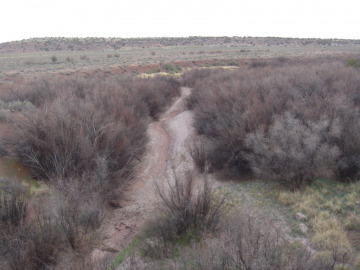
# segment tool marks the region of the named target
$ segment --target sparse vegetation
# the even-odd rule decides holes
[[[55,56],[53,56],[50,58],[53,63],[56,63],[57,61],[57,57]]]
[[[179,65],[173,66],[172,64],[168,63],[167,62],[164,66],[165,72],[169,73],[173,74],[171,73],[176,73],[181,72],[182,69],[181,68]]]
[[[175,255],[174,253],[178,245],[185,245],[196,239],[200,240],[203,234],[215,232],[218,228],[224,211],[224,199],[217,199],[212,194],[212,190],[208,183],[205,179],[200,186],[196,188],[195,178],[193,174],[189,172],[182,176],[174,172],[174,176],[169,184],[168,191],[161,190],[158,186],[158,192],[161,199],[159,216],[150,223],[145,233],[145,238],[143,246],[143,251],[148,256],[158,258],[170,258]]]
[[[68,62],[73,62],[74,60],[72,57],[68,56],[66,58],[67,63]]]
[[[347,62],[347,66],[352,67],[356,69],[359,69],[360,67],[360,66],[357,60],[353,58],[351,60],[350,58]]]

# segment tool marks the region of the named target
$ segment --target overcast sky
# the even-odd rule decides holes
[[[0,42],[25,39],[35,37],[153,37],[170,36],[174,37],[183,36],[256,36],[340,38],[360,39],[360,0],[327,1],[319,0],[230,0],[114,0],[1,0],[0,11]]]

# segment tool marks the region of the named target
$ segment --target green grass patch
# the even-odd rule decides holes
[[[47,189],[47,186],[42,182],[33,178],[31,169],[24,166],[19,163],[16,159],[12,158],[8,158],[0,157],[0,178],[4,178],[13,179],[14,181],[18,181],[25,186],[29,188],[31,194],[37,193],[43,190]]]
[[[165,72],[172,74],[174,73],[178,73],[182,71],[182,68],[178,65],[173,66],[173,65],[169,63],[165,63],[167,64],[164,64],[164,68]]]
[[[284,228],[288,227],[288,232],[294,237],[311,237],[311,246],[316,249],[318,254],[336,254],[336,258],[329,257],[328,260],[335,260],[335,265],[351,265],[352,259],[357,257],[360,231],[360,183],[341,183],[331,180],[320,179],[315,181],[309,186],[294,192],[289,191],[279,184],[273,181],[259,180],[255,180],[223,185],[214,191],[220,194],[226,194],[227,201],[227,205],[231,207],[240,207],[249,211],[258,210],[269,216],[276,222],[279,227]],[[301,223],[307,224],[310,233],[304,233],[300,228]],[[306,220],[297,220],[296,215],[299,211],[306,216]]]
[[[305,223],[310,227],[312,237],[311,242],[314,248],[323,253],[335,254],[342,259],[341,263],[348,263],[357,255],[352,252],[356,246],[358,241],[357,237],[349,238],[349,231],[354,232],[356,236],[360,231],[360,207],[359,203],[360,197],[360,187],[359,183],[341,183],[331,180],[316,180],[313,184],[293,193],[285,190],[277,192],[277,197],[279,202],[290,209],[294,214],[298,212],[303,213],[306,217]]]
[[[122,263],[132,254],[137,250],[144,239],[141,236],[137,235],[139,236],[135,236],[129,245],[125,248],[119,252],[114,261],[107,269],[109,270],[116,269],[116,267]]]
[[[350,59],[348,60],[346,65],[350,67],[352,67],[356,69],[360,69],[360,67],[359,62],[355,59],[351,58],[353,59]]]
[[[161,68],[159,66],[158,68],[150,69],[147,71],[147,74],[153,74],[161,72]]]

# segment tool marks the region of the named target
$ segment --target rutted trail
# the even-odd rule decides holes
[[[178,170],[186,170],[193,167],[192,161],[186,150],[188,144],[194,131],[192,125],[192,113],[186,109],[186,98],[191,92],[189,88],[182,88],[182,94],[165,113],[161,116],[159,121],[154,122],[149,125],[148,133],[150,140],[147,153],[137,169],[137,178],[129,190],[126,194],[127,201],[121,203],[122,208],[117,209],[113,211],[111,219],[102,226],[103,238],[102,246],[98,249],[94,250],[92,254],[94,259],[98,259],[112,253],[118,252],[129,244],[135,235],[143,225],[145,221],[152,212],[155,203],[157,198],[156,185],[162,186],[167,182],[169,170],[175,165]]]

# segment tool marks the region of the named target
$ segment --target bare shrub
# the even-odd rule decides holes
[[[266,61],[262,60],[256,60],[252,62],[251,61],[250,67],[253,68],[262,68],[267,66],[269,64]]]
[[[113,262],[114,258],[114,256],[106,256],[105,258],[95,261],[94,260],[94,259],[89,256],[85,256],[82,254],[72,253],[70,257],[67,259],[65,259],[58,264],[56,265],[56,269],[63,270],[104,270],[113,269],[111,266]]]
[[[195,176],[188,171],[184,177],[180,177],[178,174],[174,173],[174,185],[169,187],[169,194],[164,194],[159,189],[159,194],[164,207],[162,212],[171,220],[175,221],[176,231],[177,235],[182,235],[189,229],[212,231],[216,229],[221,215],[221,211],[224,201],[225,200],[218,200],[211,195],[212,188],[206,179],[202,179],[203,183],[196,192],[194,185],[195,185]]]
[[[103,80],[86,80],[78,77],[70,78],[57,77],[53,79],[46,79],[23,87],[24,91],[10,89],[3,97],[7,103],[19,100],[23,103],[29,99],[36,107],[30,112],[21,111],[12,115],[11,120],[15,130],[7,140],[8,150],[17,157],[21,163],[31,168],[36,176],[50,181],[58,191],[51,197],[55,200],[53,213],[35,213],[36,217],[24,224],[26,205],[21,196],[7,195],[7,185],[0,185],[0,215],[1,219],[0,244],[0,257],[6,268],[15,269],[39,269],[48,269],[58,263],[59,253],[86,253],[97,239],[96,231],[102,223],[104,202],[120,195],[123,187],[132,176],[133,168],[146,150],[147,136],[147,126],[151,119],[155,119],[180,92],[178,80],[168,78],[137,79],[114,77]],[[69,264],[64,269],[99,269],[100,265],[83,261],[83,264]],[[5,232],[11,229],[11,235]]]
[[[270,267],[274,269],[279,269],[281,264],[281,255],[283,251],[282,242],[279,231],[278,231],[273,227],[271,222],[264,225],[260,223],[256,223],[254,218],[249,215],[247,215],[242,218],[229,222],[227,227],[224,232],[223,239],[228,244],[223,251],[223,256],[226,256],[233,262],[235,267],[239,269],[250,269],[256,266],[259,269]]]
[[[273,222],[269,219],[261,220],[259,214],[258,216],[242,213],[233,213],[224,221],[221,229],[215,238],[209,238],[195,247],[192,252],[186,260],[194,262],[184,269],[199,269],[203,270],[212,269],[226,270],[235,269],[302,269],[306,270],[315,269],[321,269],[319,264],[315,264],[313,258],[314,254],[301,244],[296,242],[291,243],[283,237],[279,229],[277,229]]]
[[[20,184],[14,181],[6,179],[0,181],[0,224],[1,234],[5,234],[11,232],[16,228],[23,224],[26,216],[27,206],[28,202],[28,198],[27,190]]]
[[[29,269],[31,269],[31,265],[29,253],[28,248],[29,250],[29,245],[26,240],[24,236],[25,235],[18,234],[17,237],[5,239],[7,244],[6,249],[3,246],[2,250],[1,259],[3,259],[5,264],[9,269],[16,270],[23,270],[25,265],[30,266]]]
[[[91,82],[82,78],[78,77],[68,79],[61,77],[47,78],[49,77],[43,77],[43,78],[36,80],[27,81],[23,84],[15,88],[10,88],[5,91],[1,95],[3,100],[10,103],[14,101],[29,102],[37,107],[42,105],[53,101],[57,97],[63,95],[66,93],[72,92],[79,97],[84,96],[84,89],[90,88]]]
[[[56,63],[57,61],[57,57],[55,56],[53,56],[50,58],[53,63]]]
[[[155,78],[148,80],[136,81],[132,81],[133,85],[134,83],[138,89],[138,93],[141,98],[142,102],[145,103],[148,110],[148,114],[156,121],[160,113],[161,113],[172,98],[180,94],[180,82],[175,79],[171,77],[166,77],[156,76]]]
[[[166,193],[158,187],[158,192],[161,199],[160,214],[149,226],[145,235],[144,250],[148,256],[155,257],[170,257],[173,252],[173,248],[179,242],[188,243],[192,240],[199,239],[203,233],[217,231],[223,211],[223,206],[224,200],[215,198],[211,192],[211,187],[207,181],[203,180],[202,186],[197,190],[195,188],[195,179],[193,174],[188,172],[182,177],[174,172],[174,181],[173,185],[169,185],[169,189]]]
[[[132,169],[146,148],[147,138],[146,129],[149,122],[149,116],[156,119],[159,114],[173,98],[179,94],[179,82],[171,78],[157,77],[153,79],[140,80],[116,78],[100,83],[96,81],[86,82],[80,79],[48,82],[44,81],[46,87],[42,90],[29,90],[24,97],[33,100],[38,107],[33,113],[20,116],[13,119],[17,128],[13,136],[9,141],[16,155],[23,164],[34,169],[38,177],[49,179],[71,179],[76,180],[97,179],[99,191],[104,193],[111,192],[114,185],[119,186],[131,177]],[[51,93],[45,101],[39,102],[36,98],[45,97],[49,94],[47,90]],[[56,85],[59,91],[53,91]]]
[[[103,217],[103,211],[101,201],[91,187],[81,187],[81,181],[74,181],[70,183],[58,183],[58,188],[60,184],[62,189],[57,195],[56,210],[56,218],[64,234],[67,243],[68,243],[72,250],[80,250],[91,247],[91,243],[95,238],[94,232],[100,227]]]
[[[211,172],[212,170],[212,166],[209,157],[210,151],[211,153],[210,147],[211,147],[208,143],[204,142],[200,142],[198,143],[194,143],[192,147],[189,148],[189,152],[195,164],[200,170],[201,173],[206,172]]]
[[[2,252],[8,266],[12,269],[48,269],[56,263],[57,258],[64,247],[63,234],[56,220],[42,216],[35,219],[32,224],[20,227],[15,234],[6,237],[7,246],[2,248]]]
[[[246,146],[253,151],[247,157],[254,172],[260,176],[267,177],[280,180],[284,185],[293,190],[310,183],[317,177],[322,176],[330,176],[339,152],[337,147],[332,147],[327,143],[322,141],[320,136],[323,132],[323,130],[330,129],[329,122],[325,119],[316,123],[309,123],[306,125],[293,117],[289,112],[276,117],[267,134],[265,134],[264,129],[260,129],[254,133],[248,134],[246,141]]]
[[[359,119],[360,117],[360,113],[359,108],[350,107],[346,109],[346,113],[341,116],[335,121],[337,125],[337,130],[333,130],[331,138],[332,138],[334,144],[338,146],[341,152],[340,156],[337,163],[338,168],[339,180],[342,181],[350,181],[354,180],[359,179],[360,175],[360,123]]]
[[[250,134],[254,134],[260,129],[264,131],[263,142],[269,140],[268,133],[275,120],[288,112],[303,125],[304,129],[314,134],[317,146],[310,151],[301,148],[300,154],[310,156],[295,160],[291,152],[310,141],[303,136],[297,136],[298,140],[293,139],[286,142],[289,150],[283,152],[283,167],[289,162],[288,170],[294,168],[296,172],[289,172],[289,174],[302,174],[296,168],[306,168],[301,164],[301,160],[313,160],[314,149],[328,145],[330,149],[338,148],[339,152],[337,157],[333,156],[324,168],[324,172],[335,173],[341,181],[355,180],[359,177],[360,169],[358,161],[360,150],[359,122],[360,81],[357,70],[346,67],[344,63],[335,58],[327,59],[310,59],[296,60],[292,59],[268,61],[266,65],[256,65],[256,68],[245,68],[234,70],[213,69],[191,71],[184,74],[183,79],[185,84],[194,88],[188,100],[188,107],[194,109],[194,126],[199,134],[204,136],[204,141],[212,144],[207,153],[207,158],[215,170],[226,168],[236,168],[240,174],[254,169],[258,173],[267,166],[255,167],[252,158],[257,144],[256,139],[262,136],[254,137],[253,144],[245,143]],[[305,183],[318,174],[320,168],[313,163],[305,174],[299,178],[308,180],[298,180]],[[328,123],[326,127],[320,128],[325,116]],[[278,148],[267,145],[269,149],[263,151],[274,151]],[[283,135],[291,132],[284,130]],[[267,155],[275,157],[277,153]]]
[[[47,207],[52,210],[45,209],[43,205],[36,206],[40,209],[31,208],[35,216],[32,220],[27,220],[11,230],[2,231],[0,235],[0,253],[2,258],[4,258],[4,263],[12,269],[28,269],[48,269],[57,264],[60,254],[69,250],[73,252],[82,252],[90,250],[96,238],[96,231],[101,224],[103,218],[102,201],[97,198],[97,194],[92,193],[91,188],[87,187],[81,187],[78,180],[70,184],[67,182],[62,184],[62,190],[55,193],[51,202],[47,201]],[[56,186],[60,188],[61,183]]]
[[[29,247],[28,251],[33,269],[48,269],[50,265],[55,265],[58,257],[61,251],[65,249],[64,236],[60,226],[58,222],[52,218],[43,216],[36,219],[28,230],[27,235],[27,239]]]
[[[209,69],[193,69],[193,70],[186,72],[183,74],[182,79],[184,85],[190,87],[194,87],[196,81],[206,78],[211,74],[211,70]]]

